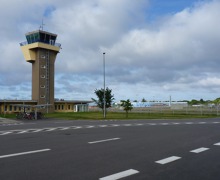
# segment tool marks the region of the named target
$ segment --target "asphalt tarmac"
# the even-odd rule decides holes
[[[46,120],[22,121],[10,121],[0,124],[0,180],[7,180],[98,180],[96,179],[107,180],[123,179],[130,180],[192,180],[216,180],[220,179],[220,119],[174,120],[131,120],[127,121],[123,120],[107,121],[75,121],[55,120],[50,119]]]

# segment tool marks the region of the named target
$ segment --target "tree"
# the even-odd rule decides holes
[[[92,99],[97,105],[98,107],[102,109],[103,113],[104,113],[104,90],[102,87],[101,89],[97,89],[96,88],[95,93],[98,99],[99,100],[97,100],[93,98]],[[110,107],[111,107],[112,103],[114,99],[114,95],[112,95],[112,90],[107,87],[105,91],[105,105],[106,109]]]
[[[133,105],[131,103],[129,99],[125,100],[127,101],[123,100],[120,102],[122,102],[121,106],[125,109],[123,110],[126,111],[126,119],[128,116],[128,111],[131,111],[133,109]]]
[[[147,102],[144,97],[141,102]]]

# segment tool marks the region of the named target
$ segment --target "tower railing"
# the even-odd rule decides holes
[[[60,48],[61,46],[61,44],[59,43],[53,43],[53,44],[42,42],[44,41],[36,41],[32,43],[38,42],[51,45],[55,46]],[[21,42],[20,45],[20,46],[24,46],[29,44],[26,40],[25,42]]]

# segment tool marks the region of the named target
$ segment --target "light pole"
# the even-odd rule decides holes
[[[103,104],[104,102],[103,109],[103,115],[105,119],[106,117],[106,100],[105,87],[105,52],[103,52],[103,70],[104,84],[103,83],[104,87],[104,91]]]

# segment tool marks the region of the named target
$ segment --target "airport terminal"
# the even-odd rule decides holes
[[[88,111],[88,103],[92,101],[78,100],[74,100],[54,99],[54,92],[55,62],[57,54],[61,51],[61,44],[56,42],[57,35],[40,29],[35,31],[29,32],[25,34],[26,38],[25,42],[20,43],[20,46],[26,61],[27,62],[32,64],[32,96],[31,100],[14,100],[0,99],[0,113],[13,113],[20,112],[23,107],[27,106],[29,111],[32,108],[37,108],[41,111],[48,112],[77,112]]]

